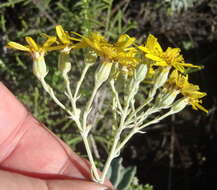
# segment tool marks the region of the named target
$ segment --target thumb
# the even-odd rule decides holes
[[[7,189],[14,190],[33,190],[37,189],[44,190],[91,190],[111,190],[110,188],[104,185],[97,184],[93,182],[91,182],[80,180],[46,180],[30,177],[15,173],[6,171],[0,170],[0,178],[1,190],[9,190]]]

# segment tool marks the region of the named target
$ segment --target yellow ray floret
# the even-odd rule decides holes
[[[92,32],[88,37],[80,35],[81,34],[75,33],[73,33],[81,37],[80,42],[77,44],[76,44],[75,48],[89,48],[93,50],[100,56],[104,56],[105,52],[104,49],[110,50],[112,48],[112,44],[108,43],[103,36],[96,32]],[[109,53],[108,51],[107,55],[111,54],[111,52]]]
[[[34,59],[36,59],[41,56],[44,56],[47,51],[50,51],[60,49],[63,47],[59,46],[52,46],[56,41],[56,37],[54,36],[50,36],[46,35],[47,39],[42,45],[37,44],[34,39],[33,39],[30,37],[25,37],[25,39],[27,43],[27,45],[23,45],[15,42],[10,41],[7,45],[8,48],[11,48],[23,51],[29,52],[33,58]]]
[[[117,41],[114,45],[115,46],[120,48],[125,49],[129,48],[134,43],[136,39],[133,37],[128,36],[127,34],[124,34],[120,36]]]
[[[185,67],[201,68],[200,66],[192,65],[194,64],[185,63],[183,56],[179,53],[182,51],[178,48],[174,48],[168,47],[165,52],[163,50],[158,42],[157,38],[150,34],[147,39],[146,44],[141,46],[138,46],[139,49],[146,53],[145,55],[147,58],[152,60],[155,61],[155,65],[158,66],[171,66],[178,70],[178,71],[183,72],[185,71]]]
[[[182,95],[188,98],[189,104],[191,104],[193,109],[197,110],[199,109],[207,113],[209,111],[206,109],[201,105],[202,101],[203,100],[199,100],[208,94],[199,91],[200,89],[198,85],[195,85],[188,82],[188,77],[187,75],[185,76],[181,74],[179,74],[177,70],[174,70],[171,74],[169,78],[166,87],[170,90],[174,90],[172,89],[179,90]]]
[[[56,28],[56,33],[58,37],[58,38],[62,44],[67,45],[73,44],[73,41],[81,41],[75,38],[71,37],[67,31],[64,31],[63,27],[61,25],[57,25]]]

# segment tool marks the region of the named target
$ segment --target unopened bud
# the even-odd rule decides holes
[[[94,51],[90,50],[89,50],[85,56],[84,60],[85,64],[89,64],[92,65],[96,63],[97,55]]]
[[[169,91],[167,90],[163,90],[158,96],[156,102],[157,100],[157,103],[158,107],[166,109],[166,108],[170,107],[170,106],[174,101],[179,92],[178,90]]]
[[[175,113],[173,114],[180,112],[181,111],[189,104],[188,100],[189,99],[185,97],[183,98],[182,98],[176,101],[171,108],[171,112]]]
[[[156,89],[162,87],[164,85],[168,78],[169,70],[170,72],[170,67],[162,67],[164,68],[159,68],[155,75],[155,84],[154,84]]]
[[[139,83],[143,81],[145,79],[147,72],[148,69],[147,64],[140,64],[136,70],[135,75],[135,80]]]
[[[71,69],[71,64],[69,60],[69,54],[64,53],[60,53],[59,56],[58,64],[58,68],[63,75],[66,75]]]
[[[111,71],[112,65],[112,63],[110,62],[104,62],[100,64],[97,69],[95,73],[95,82],[96,86],[99,86],[108,79]]]
[[[129,96],[130,101],[132,98],[133,100],[133,98],[137,93],[138,92],[140,83],[145,79],[147,72],[147,65],[145,64],[140,64],[136,70],[135,73],[134,77],[132,78],[129,84],[128,89],[130,93]]]

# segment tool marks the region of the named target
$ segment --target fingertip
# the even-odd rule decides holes
[[[49,180],[47,181],[48,189],[55,190],[79,190],[77,189],[82,190],[112,190],[112,188],[104,185],[99,184],[92,182],[85,181],[81,180]]]
[[[30,177],[23,175],[17,173],[0,170],[0,189],[2,190],[6,189],[21,190],[33,190],[37,189],[44,190],[91,190],[112,190],[112,188],[108,186],[103,185],[88,181],[80,180],[68,180],[70,179],[64,180],[57,179],[49,180],[44,180],[37,178]]]

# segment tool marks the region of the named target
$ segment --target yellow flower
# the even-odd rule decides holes
[[[121,66],[126,67],[129,71],[135,68],[138,63],[138,58],[136,58],[137,50],[133,47],[130,46],[135,42],[135,38],[132,38],[125,34],[121,35],[117,41],[117,42],[113,44],[108,42],[105,38],[98,33],[94,32],[95,33],[92,33],[87,37],[81,35],[76,33],[73,33],[81,37],[80,41],[81,42],[77,44],[76,43],[75,48],[89,48],[95,51],[97,55],[101,57],[104,61],[109,62],[109,61],[113,63],[115,62],[120,64]]]
[[[63,47],[59,46],[52,46],[56,41],[56,37],[52,36],[49,36],[45,34],[43,34],[43,36],[48,38],[47,39],[42,45],[37,44],[31,37],[26,37],[25,39],[28,45],[22,45],[18,43],[12,41],[8,43],[7,47],[27,52],[32,56],[33,60],[33,72],[36,77],[40,80],[46,77],[48,71],[47,71],[45,62],[44,57],[47,51],[50,51],[60,49]]]
[[[198,85],[195,85],[188,82],[188,75],[185,76],[181,74],[179,74],[177,70],[174,70],[171,74],[166,85],[166,89],[167,88],[170,90],[178,90],[184,97],[188,98],[189,105],[190,104],[191,104],[193,109],[197,110],[199,109],[207,113],[209,111],[206,109],[201,105],[202,101],[203,100],[199,100],[208,94],[199,91],[200,89]]]
[[[78,39],[71,37],[67,31],[64,31],[63,27],[61,25],[57,25],[56,28],[56,33],[61,44],[64,44],[62,45],[63,49],[62,52],[67,53],[67,55],[74,46],[73,42],[71,41],[79,41]]]
[[[100,53],[101,51],[102,46],[105,46],[112,45],[108,43],[105,38],[98,33],[96,32],[91,33],[90,35],[86,37],[87,36],[83,36],[77,33],[73,32],[76,35],[80,37],[79,41],[80,41],[77,45],[76,43],[76,48],[89,48],[93,49],[96,53]]]
[[[33,59],[34,60],[39,59],[39,58],[44,56],[45,55],[47,51],[51,51],[53,50],[60,49],[60,47],[58,46],[52,46],[56,41],[56,37],[52,36],[50,36],[46,35],[46,36],[48,39],[41,45],[37,44],[31,37],[25,37],[25,39],[28,45],[22,45],[18,43],[11,41],[7,44],[7,47],[27,52],[29,52]]]
[[[185,67],[201,68],[200,66],[192,65],[194,64],[185,63],[183,56],[179,53],[182,51],[178,48],[174,48],[168,47],[166,51],[163,51],[163,50],[158,42],[157,38],[150,34],[147,39],[145,46],[138,46],[138,48],[142,51],[146,53],[146,57],[154,61],[156,66],[164,66],[162,67],[168,66],[173,67],[178,70],[178,71],[183,72],[185,71]]]

